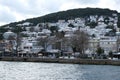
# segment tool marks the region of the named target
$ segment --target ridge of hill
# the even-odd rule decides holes
[[[120,24],[119,25],[120,21],[120,13],[119,13],[115,10],[106,9],[96,8],[79,8],[77,9],[72,9],[64,11],[56,12],[57,13],[52,13],[42,16],[34,18],[32,18],[24,20],[17,22],[10,23],[2,26],[0,27],[6,27],[7,26],[12,27],[16,27],[17,24],[21,24],[27,22],[29,22],[33,24],[33,25],[37,25],[38,23],[47,22],[52,22],[50,23],[54,22],[57,22],[59,20],[65,20],[74,19],[80,17],[85,18],[91,15],[95,15],[100,16],[102,15],[107,16],[112,16],[113,13],[114,15],[114,13],[118,15],[118,27]]]

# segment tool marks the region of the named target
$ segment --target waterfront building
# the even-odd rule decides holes
[[[100,38],[99,46],[103,49],[104,49],[104,52],[107,56],[110,51],[115,52],[117,52],[117,39],[114,37],[104,37]]]
[[[99,40],[101,39],[97,38],[90,38],[89,41],[88,49],[92,52],[89,54],[96,54],[96,51],[99,45]]]
[[[3,35],[4,39],[4,41],[6,44],[5,51],[10,52],[14,52],[16,49],[17,41],[16,43],[17,35],[15,33],[10,30],[9,29],[7,33],[6,31]]]

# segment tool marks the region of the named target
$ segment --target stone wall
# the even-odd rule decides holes
[[[93,59],[95,60],[89,59],[63,59],[55,58],[57,59],[45,58],[25,58],[17,57],[19,58],[15,57],[14,58],[12,57],[7,57],[3,58],[0,58],[0,61],[13,61],[26,62],[41,62],[54,63],[62,63],[75,64],[86,64],[99,65],[120,65],[120,60],[113,60],[101,59],[103,60],[99,59]]]

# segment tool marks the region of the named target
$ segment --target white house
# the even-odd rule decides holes
[[[97,49],[99,45],[99,40],[101,39],[97,38],[90,38],[89,41],[88,49],[91,51],[91,54],[95,54]]]
[[[103,50],[104,48],[104,53],[107,54],[111,51],[113,52],[117,52],[117,39],[114,37],[104,37],[100,39],[99,45]]]

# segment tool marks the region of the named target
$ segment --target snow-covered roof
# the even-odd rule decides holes
[[[31,43],[26,43],[25,46],[33,46],[33,44]]]
[[[118,40],[114,37],[102,37],[101,36],[100,41],[104,41],[102,42],[107,41],[116,41]]]
[[[28,22],[26,22],[21,25],[30,25],[32,23]]]
[[[3,35],[4,38],[7,39],[11,36],[15,38],[16,37],[18,36],[13,32],[9,31],[7,33],[6,31]]]
[[[116,35],[120,36],[120,32],[116,32]]]
[[[18,24],[17,25],[17,26],[21,26],[33,24],[29,22],[24,22],[26,23]]]
[[[47,29],[43,29],[42,32],[45,33],[50,34],[51,32],[51,31]]]
[[[57,53],[61,51],[57,49],[50,49],[52,50],[49,50],[46,52]]]

